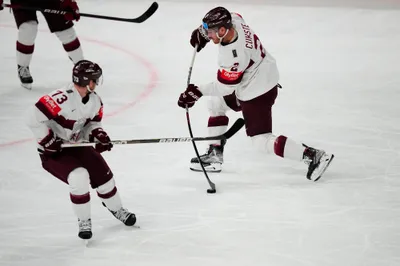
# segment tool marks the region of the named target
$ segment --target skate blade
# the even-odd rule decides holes
[[[217,163],[213,164],[211,164],[205,165],[203,163],[204,168],[206,172],[214,173],[218,173],[221,172],[222,169],[221,164]],[[200,164],[191,164],[190,169],[193,171],[197,172],[201,172],[203,171]]]
[[[26,89],[29,90],[33,89],[32,88],[32,84],[30,83],[21,83],[21,86]]]
[[[334,154],[332,154],[329,160],[324,167],[317,178],[313,180],[315,181],[314,182],[318,181],[322,176],[329,166],[332,161],[334,157]]]

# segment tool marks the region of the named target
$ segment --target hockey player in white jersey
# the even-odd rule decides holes
[[[208,107],[209,111],[208,132],[210,136],[223,134],[227,129],[229,119],[226,115],[227,110],[242,111],[246,127],[246,133],[251,139],[255,147],[270,154],[274,154],[281,157],[304,162],[308,165],[307,178],[316,181],[320,178],[335,156],[322,150],[313,148],[304,144],[298,143],[283,135],[276,135],[272,133],[272,119],[271,110],[280,88],[279,81],[279,74],[275,60],[264,48],[259,38],[239,14],[230,12],[222,7],[217,7],[208,12],[203,19],[202,24],[192,32],[190,43],[193,47],[197,47],[197,53],[211,40],[219,46],[217,80],[209,83],[197,86],[191,83],[180,96],[177,104],[183,108],[192,107],[201,96],[215,96],[209,98]],[[214,141],[209,144],[208,152],[200,157],[206,170],[210,172],[218,172],[222,170],[224,146],[226,142]],[[195,171],[202,171],[198,160],[196,156],[191,161],[191,169]]]
[[[110,151],[113,146],[108,135],[102,128],[103,104],[95,90],[102,76],[102,70],[98,64],[85,60],[76,63],[73,69],[73,83],[63,89],[54,91],[40,98],[32,109],[28,116],[28,125],[36,138],[38,150],[43,168],[63,182],[69,185],[70,191],[70,198],[75,213],[78,219],[79,229],[78,236],[83,239],[90,239],[92,235],[90,197],[89,186],[96,190],[103,203],[116,218],[128,226],[135,225],[136,217],[122,206],[121,200],[111,170],[100,153],[106,151]],[[84,141],[97,141],[95,148],[91,147],[61,148],[62,142],[81,142]]]

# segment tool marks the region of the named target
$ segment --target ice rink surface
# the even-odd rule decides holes
[[[188,136],[185,114],[176,104],[179,95],[185,88],[192,49],[189,43],[190,34],[208,10],[219,4],[242,15],[246,21],[257,33],[267,50],[277,59],[283,87],[274,107],[274,132],[334,153],[335,159],[323,178],[316,184],[305,179],[306,165],[256,153],[243,129],[226,145],[224,171],[209,177],[216,183],[218,192],[212,195],[205,193],[208,186],[203,174],[189,171],[188,164],[194,153],[190,143],[172,144],[120,145],[104,155],[112,169],[125,206],[137,215],[139,228],[126,228],[102,207],[96,193],[92,192],[93,239],[87,248],[77,236],[78,225],[70,204],[68,187],[42,170],[32,136],[24,121],[25,110],[41,96],[70,82],[72,66],[56,36],[50,34],[41,14],[38,35],[31,67],[34,83],[31,92],[21,88],[16,74],[15,45],[17,34],[12,15],[4,9],[0,15],[0,265],[59,266],[153,265],[232,266],[252,265],[285,266],[400,266],[400,66],[400,4],[388,1],[352,1],[338,1],[334,6],[310,0],[306,2],[275,1],[193,2],[160,2],[159,10],[144,24],[130,24],[83,18],[75,25],[86,57],[101,64],[104,71],[104,84],[97,89],[105,104],[104,127],[114,139],[151,138]],[[80,1],[81,12],[128,17],[137,16],[150,5],[150,1],[92,1]],[[217,65],[217,46],[210,45],[197,56],[191,82],[198,84],[214,81]],[[205,136],[208,117],[206,99],[201,99],[191,111],[194,135]],[[241,114],[231,113],[230,118],[232,123]],[[197,143],[202,152],[206,147],[205,143]]]

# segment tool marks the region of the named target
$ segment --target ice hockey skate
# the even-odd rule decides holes
[[[333,154],[329,154],[322,150],[320,150],[309,147],[306,146],[306,150],[304,152],[303,158],[305,162],[309,165],[307,174],[306,176],[309,180],[318,181],[322,176],[330,164],[334,157],[334,155]]]
[[[223,158],[223,154],[224,144],[222,145],[210,145],[206,153],[200,156],[200,159],[204,167],[207,172],[212,172],[217,173],[221,172],[222,168]],[[195,157],[191,159],[190,165],[190,169],[194,171],[202,171],[202,169],[199,161],[197,157]]]
[[[107,208],[103,201],[102,205],[108,209],[113,215],[116,218],[122,222],[127,226],[133,226],[136,222],[136,218],[135,214],[130,212],[126,209],[122,207],[117,211],[113,211]]]
[[[92,228],[91,219],[87,219],[89,220],[78,220],[79,227],[79,231],[78,236],[82,239],[86,240],[91,239],[92,235]]]
[[[122,222],[127,226],[132,226],[136,223],[136,219],[135,214],[131,213],[126,209],[121,207],[118,211],[110,211],[114,216],[115,217]]]
[[[29,90],[33,89],[32,88],[33,79],[30,73],[29,66],[22,66],[18,65],[18,74],[21,84],[21,86]]]

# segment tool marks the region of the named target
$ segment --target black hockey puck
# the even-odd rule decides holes
[[[207,193],[212,194],[216,193],[216,189],[207,189]]]

